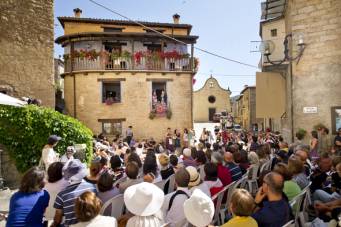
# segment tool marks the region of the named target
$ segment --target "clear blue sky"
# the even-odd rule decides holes
[[[259,53],[250,53],[251,47],[250,41],[260,40],[259,36],[260,6],[261,0],[243,0],[239,1],[233,0],[120,0],[96,0],[99,2],[133,19],[138,20],[156,22],[172,22],[172,15],[177,13],[181,16],[180,23],[187,23],[193,25],[192,34],[200,36],[196,45],[197,46],[223,56],[257,66],[260,58]],[[195,54],[200,60],[200,64],[199,71],[196,76],[196,82],[193,89],[199,89],[204,83],[211,73],[217,78],[221,86],[225,88],[230,87],[233,95],[237,95],[242,90],[244,85],[255,85],[255,76],[232,77],[222,76],[220,75],[255,75],[256,69],[223,60],[209,55],[196,50]],[[73,9],[78,7],[82,9],[84,17],[119,19],[121,18],[95,5],[87,0],[55,0],[55,18],[59,16],[73,16]],[[56,18],[55,23],[55,37],[61,36],[64,32]],[[61,47],[55,44],[55,56],[61,55],[63,51]]]

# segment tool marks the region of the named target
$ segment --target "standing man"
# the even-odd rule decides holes
[[[335,155],[341,155],[341,128],[339,128],[337,134],[334,139],[334,149],[333,147]]]
[[[130,146],[131,141],[133,137],[133,132],[132,128],[134,127],[131,126],[130,125],[126,131],[126,139],[129,146]]]
[[[47,141],[47,143],[44,147],[42,151],[42,154],[41,159],[39,164],[46,172],[50,164],[59,160],[59,154],[56,153],[53,148],[56,146],[61,139],[62,138],[56,135],[50,135]]]

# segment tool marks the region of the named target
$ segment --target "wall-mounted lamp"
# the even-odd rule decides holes
[[[293,34],[291,33],[287,35],[286,35],[283,43],[284,47],[284,58],[281,60],[277,62],[274,62],[270,60],[271,51],[271,47],[269,43],[266,43],[264,47],[264,55],[266,58],[268,63],[272,64],[273,65],[280,65],[286,61],[290,61],[291,62],[297,60],[297,65],[302,56],[305,49],[306,45],[304,42],[303,34],[301,34],[297,35],[297,37],[298,43],[297,41],[298,52],[297,56],[294,57],[289,55],[289,39],[293,40]]]

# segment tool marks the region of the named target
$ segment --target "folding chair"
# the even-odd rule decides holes
[[[245,186],[242,187],[249,191],[251,195],[255,196],[258,190],[258,181],[257,183],[258,176],[257,178],[259,167],[261,166],[257,165],[252,165],[249,169],[248,173],[251,172],[251,179],[247,179],[246,183],[245,181]]]
[[[290,206],[291,206],[294,213],[294,220],[297,220],[299,215],[300,210],[303,204],[305,196],[306,196],[307,191],[305,190],[303,190],[300,194],[293,198],[290,202]]]
[[[109,200],[103,205],[100,211],[100,214],[104,216],[111,216],[116,218],[117,219],[121,216],[122,216],[124,209],[124,199],[123,194],[120,194]],[[109,208],[111,205],[111,211]],[[109,211],[111,212],[108,212]]]

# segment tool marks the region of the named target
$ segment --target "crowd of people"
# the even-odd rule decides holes
[[[309,145],[305,144],[298,133],[296,143],[288,144],[279,133],[274,133],[269,130],[265,132],[236,132],[224,130],[218,127],[214,128],[214,135],[204,129],[197,141],[193,130],[185,129],[182,137],[179,131],[168,128],[164,141],[157,142],[152,139],[139,141],[134,139],[132,127],[129,128],[125,139],[117,138],[110,142],[103,134],[94,139],[94,155],[89,167],[74,157],[75,149],[71,145],[60,159],[53,149],[61,138],[55,135],[50,136],[42,152],[42,157],[39,167],[33,167],[24,174],[19,190],[11,197],[7,223],[7,227],[18,226],[104,226],[153,227],[167,226],[171,227],[194,226],[198,227],[213,226],[218,223],[213,220],[217,203],[213,198],[227,186],[242,179],[255,180],[256,187],[239,187],[234,190],[225,211],[226,215],[222,227],[273,227],[282,226],[294,218],[293,211],[299,208],[290,206],[291,201],[309,186],[312,202],[307,211],[311,220],[317,218],[323,222],[334,222],[336,227],[340,216],[341,208],[341,128],[332,145],[327,143],[323,136],[328,133],[328,129],[324,128],[312,133],[312,140]],[[123,194],[124,211],[120,217],[112,217],[110,208],[102,210],[103,204]],[[174,181],[175,189],[171,190],[171,177]],[[268,168],[261,167],[268,164]]]

